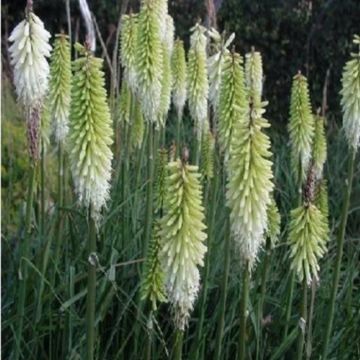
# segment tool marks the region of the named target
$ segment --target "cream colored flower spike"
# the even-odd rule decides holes
[[[59,143],[64,141],[68,133],[68,125],[70,109],[71,91],[71,80],[72,76],[71,71],[71,54],[70,45],[67,35],[61,34],[56,36],[53,52],[51,58],[50,81],[50,89],[49,93],[50,103],[50,107],[53,119],[53,123],[52,125],[56,141]]]
[[[40,103],[41,103],[48,89],[49,65],[46,58],[50,56],[51,47],[48,42],[51,36],[49,32],[45,30],[43,22],[30,10],[25,19],[16,26],[9,37],[9,41],[13,43],[9,49],[11,60],[11,64],[14,68],[14,82],[18,98],[27,108],[31,108]]]
[[[111,173],[111,163],[113,155],[110,147],[113,141],[113,134],[112,125],[105,87],[104,73],[102,69],[103,61],[86,51],[83,56],[74,61],[74,76],[73,80],[71,110],[69,134],[69,151],[70,163],[76,191],[80,205],[92,207],[92,215],[97,221],[101,210],[109,196]]]
[[[141,102],[142,110],[146,121],[154,123],[159,127],[161,124],[161,118],[159,114],[161,99],[162,79],[163,73],[162,44],[160,40],[160,33],[161,35],[159,20],[156,6],[157,6],[156,0],[142,0],[138,21],[135,64],[138,95]]]
[[[190,113],[194,121],[198,136],[201,137],[203,126],[207,118],[208,96],[208,92],[209,88],[208,83],[208,75],[206,55],[206,38],[205,33],[206,29],[202,26],[197,24],[191,29],[192,33],[190,40],[190,48],[188,56],[188,98]]]
[[[352,54],[352,60],[348,61],[345,66],[343,71],[341,95],[342,95],[341,103],[343,112],[343,126],[347,140],[348,140],[349,146],[353,147],[356,152],[360,144],[360,36],[355,35],[353,43],[358,45],[359,49],[358,53]]]
[[[245,75],[246,85],[248,89],[249,93],[254,102],[260,102],[261,100],[263,85],[263,77],[262,62],[262,58],[260,52],[252,51],[252,52],[245,54]]]
[[[162,261],[168,298],[173,308],[176,328],[183,330],[186,326],[199,291],[200,281],[199,266],[203,266],[203,260],[206,249],[204,242],[207,237],[204,222],[204,209],[202,205],[202,193],[198,167],[189,165],[178,160],[167,164],[168,174],[166,181],[167,189],[165,197],[164,208],[165,214],[161,221],[161,246],[160,257]]]

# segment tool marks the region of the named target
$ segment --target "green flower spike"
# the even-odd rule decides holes
[[[323,168],[326,160],[327,154],[327,146],[324,125],[324,118],[317,115],[314,117],[315,121],[315,128],[313,144],[312,158],[316,179],[322,179]]]
[[[302,205],[291,211],[290,217],[289,234],[290,256],[292,262],[291,267],[297,274],[300,281],[306,280],[307,284],[311,283],[314,278],[318,281],[319,261],[326,252],[326,245],[328,238],[328,224],[326,216],[316,205],[316,191],[315,187],[316,183],[315,173],[315,169],[312,165],[308,172],[306,184],[304,191],[304,201]],[[319,205],[321,206],[320,200]]]
[[[347,62],[344,68],[342,78],[341,102],[343,113],[343,126],[348,143],[356,151],[360,144],[360,36],[355,35],[353,43],[359,45],[359,49],[358,53],[353,53],[351,60]]]
[[[206,249],[204,242],[207,236],[205,232],[204,217],[204,209],[202,205],[202,193],[197,166],[191,166],[179,160],[168,163],[168,172],[164,210],[165,214],[161,221],[161,256],[168,298],[173,307],[176,327],[182,330],[186,327],[199,290],[200,278],[198,266],[203,266],[203,260]]]
[[[131,148],[132,150],[137,149],[135,148],[140,149],[141,146],[143,141],[145,128],[144,120],[142,112],[140,103],[139,101],[135,99],[136,103],[135,102],[135,107],[133,121],[130,134],[130,140]]]
[[[64,142],[68,132],[68,126],[70,109],[71,91],[71,80],[72,76],[71,71],[71,57],[70,44],[67,35],[62,34],[56,35],[56,39],[54,45],[54,49],[51,57],[50,76],[50,108],[53,115],[53,128],[57,143]]]
[[[178,118],[181,118],[185,104],[186,100],[187,91],[186,86],[187,88],[187,72],[185,54],[183,42],[182,40],[177,39],[174,46],[174,50],[172,54],[171,64],[172,70],[172,99],[178,115]]]
[[[164,281],[164,275],[159,258],[160,244],[160,225],[157,220],[154,224],[152,237],[150,241],[149,248],[146,260],[145,267],[145,271],[143,281],[141,285],[141,299],[144,300],[148,299],[151,302],[154,312],[157,308],[157,303],[165,302],[167,301],[165,288]]]
[[[141,8],[138,20],[138,30],[135,55],[135,63],[138,97],[141,101],[142,110],[146,121],[149,121],[160,125],[159,111],[160,109],[163,69],[163,61],[162,57],[163,51],[160,39],[160,30],[156,7],[157,7],[157,0],[143,0],[141,4]]]
[[[265,103],[262,103],[260,108],[249,110],[246,120],[242,120],[235,123],[233,133],[231,140],[230,153],[228,165],[229,181],[227,187],[227,203],[230,209],[230,217],[231,231],[235,241],[239,248],[241,259],[244,263],[248,262],[251,270],[256,261],[258,252],[264,241],[264,234],[266,231],[268,222],[267,215],[267,211],[268,207],[271,202],[271,194],[273,187],[272,161],[269,159],[272,155],[270,149],[270,141],[267,135],[263,132],[263,128],[266,128],[270,126],[268,122],[263,116]]]
[[[208,79],[206,53],[206,43],[207,39],[205,35],[206,29],[197,23],[191,30],[192,34],[190,40],[190,48],[188,56],[188,83],[187,90],[190,113],[195,123],[195,127],[197,131],[197,135],[200,137],[202,133],[203,126],[207,118],[208,104]]]
[[[263,83],[262,58],[260,53],[253,50],[245,55],[245,76],[246,86],[249,92],[249,96],[252,100],[252,101],[257,103],[261,102]]]
[[[311,109],[308,86],[306,77],[305,77],[299,73],[293,79],[293,83],[291,92],[290,119],[288,126],[291,144],[291,157],[293,170],[296,172],[301,164],[302,172],[301,176],[303,180],[307,173],[311,158],[312,146],[314,134],[314,118],[312,114]]]
[[[281,217],[277,206],[275,201],[273,197],[272,198],[267,210],[267,217],[268,221],[267,228],[267,235],[271,242],[271,247],[273,248],[277,242],[280,234]]]
[[[244,81],[244,73],[242,65],[242,59],[240,55],[236,53],[232,53],[225,56],[225,58],[222,73],[222,77],[220,89],[218,112],[218,137],[221,150],[225,152],[226,158],[228,156],[234,124],[240,121],[244,122],[247,111],[247,105]]]
[[[329,211],[328,198],[328,194],[327,181],[323,178],[318,185],[317,191],[315,195],[315,200],[314,202],[318,209],[320,210],[324,217],[324,222],[326,229],[326,242],[327,240],[330,232],[329,221]]]
[[[138,14],[131,14],[129,15],[123,15],[122,18],[121,39],[120,54],[121,62],[124,68],[124,78],[128,85],[131,89],[134,94],[137,88],[136,69],[136,44],[138,37]]]
[[[84,55],[74,62],[74,76],[73,80],[71,110],[69,134],[69,151],[70,163],[76,191],[79,202],[86,207],[91,206],[93,215],[96,220],[109,195],[112,154],[111,148],[113,133],[105,86],[104,75],[102,68],[103,60],[95,57],[77,43],[77,47]]]
[[[313,204],[309,203],[310,204],[305,204],[291,211],[291,218],[289,234],[290,250],[290,257],[292,261],[291,268],[296,271],[300,281],[302,281],[305,275],[306,283],[310,284],[313,278],[318,279],[318,275],[319,267],[318,262],[323,256],[326,251],[326,242],[327,236],[326,221],[324,216],[320,210]]]

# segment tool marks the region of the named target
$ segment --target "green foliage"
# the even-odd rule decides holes
[[[3,75],[2,80],[1,103],[2,103],[1,112],[2,125],[1,130],[2,157],[1,172],[1,205],[2,209],[7,211],[2,211],[2,230],[3,234],[15,234],[20,224],[21,220],[19,214],[19,210],[23,204],[25,197],[24,189],[26,189],[28,164],[27,147],[27,141],[24,126],[24,121],[14,98],[8,79]]]

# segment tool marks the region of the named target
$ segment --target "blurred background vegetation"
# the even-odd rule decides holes
[[[199,18],[206,23],[209,12],[211,17],[216,17],[218,29],[236,33],[235,46],[242,54],[249,51],[252,45],[263,54],[265,80],[264,95],[269,101],[268,111],[273,122],[277,124],[284,124],[287,120],[290,86],[292,77],[299,69],[308,77],[314,108],[321,106],[322,93],[326,72],[330,71],[328,91],[328,114],[339,119],[340,113],[338,95],[342,68],[349,55],[353,33],[360,33],[360,1],[355,0],[191,0],[169,0],[169,12],[174,18],[176,26],[176,35],[188,42],[190,29]],[[114,45],[116,29],[120,12],[138,11],[139,0],[88,0],[90,10],[94,13],[103,38],[108,47],[108,51],[111,56]],[[46,28],[53,34],[67,28],[65,5],[65,1],[34,0],[34,10],[44,20]],[[3,61],[7,56],[5,51],[7,46],[6,37],[13,27],[23,16],[24,0],[9,0],[2,3]],[[73,32],[79,31],[81,41],[84,31],[77,0],[71,0],[71,18]],[[102,51],[98,42],[97,50],[100,56]]]

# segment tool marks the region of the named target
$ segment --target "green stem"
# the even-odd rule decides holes
[[[45,229],[45,161],[44,142],[42,138],[41,142],[41,146],[40,173],[40,236],[42,240],[44,239]]]
[[[224,252],[224,270],[222,282],[220,304],[220,316],[218,324],[216,339],[215,350],[215,355],[214,359],[218,360],[221,359],[222,342],[224,330],[225,321],[226,303],[228,283],[230,264],[230,227],[229,216],[227,216],[225,233]]]
[[[295,272],[292,270],[290,270],[291,273],[289,287],[288,285],[288,290],[286,307],[285,320],[285,327],[284,331],[283,342],[287,338],[291,314],[293,299],[295,283]],[[298,167],[298,188],[297,201],[297,205],[300,206],[302,202],[302,185],[303,187],[302,174],[303,172],[301,160],[299,158]]]
[[[15,354],[14,359],[19,359],[23,332],[23,327],[25,311],[26,288],[27,282],[27,275],[28,273],[27,266],[22,264],[22,260],[29,257],[31,225],[31,218],[33,198],[33,189],[35,181],[35,176],[36,172],[35,170],[36,164],[30,164],[28,190],[26,204],[25,227],[25,232],[24,239],[20,247],[20,265],[19,263],[21,278],[19,278],[19,290],[17,311],[18,317],[18,322],[16,331],[15,346]]]
[[[291,270],[287,294],[286,299],[287,297],[286,307],[285,320],[285,324],[283,340],[287,338],[290,320],[291,314],[293,297],[295,284],[295,271]]]
[[[62,209],[64,205],[64,170],[65,172],[64,165],[64,145],[61,143],[59,143],[58,154],[58,198],[57,224],[56,225],[55,248],[54,263],[54,267],[52,277],[52,281],[51,283],[54,287],[56,277],[56,273],[58,270],[59,263],[62,243],[63,243],[63,218]],[[47,266],[47,264],[44,265]]]
[[[335,308],[336,296],[338,288],[340,277],[340,272],[343,250],[344,241],[350,201],[354,171],[354,167],[356,155],[356,151],[352,149],[350,156],[348,160],[348,176],[347,181],[345,184],[346,189],[344,195],[344,199],[342,211],[341,216],[341,220],[339,229],[337,237],[337,249],[335,266],[335,270],[333,276],[333,281],[332,285],[330,302],[327,319],[328,319],[326,326],[322,355],[322,360],[326,360],[328,352],[328,347],[332,330],[333,321],[335,312]]]
[[[240,308],[240,320],[239,343],[239,360],[246,360],[246,329],[247,313],[249,293],[250,274],[248,261],[246,261],[243,272],[243,291]]]
[[[146,150],[146,143],[145,139],[147,138],[146,134],[147,136],[148,129],[147,129],[142,143],[141,146],[140,151],[136,150],[136,155],[135,168],[136,166],[135,175],[135,186],[133,192],[134,190],[134,203],[132,219],[133,231],[135,233],[138,225],[139,209],[140,211],[139,200],[139,189],[141,182],[142,169],[144,154]]]
[[[94,360],[95,329],[95,315],[96,293],[96,264],[94,264],[89,261],[88,268],[88,284],[87,301],[86,324],[87,352],[86,360]],[[93,254],[96,254],[96,228],[95,221],[93,218],[92,210],[90,210],[89,228],[89,232],[88,255],[90,260]]]
[[[302,295],[300,312],[301,314],[300,322],[302,323],[298,338],[297,356],[297,360],[301,360],[303,357],[303,352],[305,340],[305,336],[307,316],[307,285],[305,275],[302,286],[303,288],[303,293]]]
[[[218,180],[219,176],[215,176],[211,181],[211,198],[209,206],[208,229],[208,243],[207,241],[208,251],[206,255],[204,274],[203,287],[202,299],[201,297],[200,315],[198,324],[196,341],[193,345],[195,349],[192,353],[194,353],[194,359],[198,359],[199,351],[202,346],[203,332],[203,327],[206,307],[208,287],[209,278],[210,270],[210,262],[212,246],[213,236],[213,227],[215,219],[216,209],[216,192]],[[207,180],[205,190],[205,200],[204,205],[206,209],[208,207],[209,189],[209,183]]]
[[[141,245],[141,256],[145,258],[148,245],[150,240],[153,220],[153,189],[155,164],[155,160],[157,151],[159,135],[159,130],[153,128],[154,124],[149,124],[148,139],[148,153],[149,155],[147,167],[148,173],[148,179],[146,198],[146,204],[145,217],[144,232],[143,241]],[[140,317],[144,307],[141,301],[140,291],[138,291],[137,296],[136,305],[137,303],[137,320],[140,321]],[[134,350],[135,354],[138,354],[139,333],[140,329],[137,325],[135,332],[134,346]],[[138,271],[140,275],[144,273],[143,268],[146,264],[138,265]]]
[[[267,237],[266,244],[265,255],[264,257],[262,271],[261,275],[261,279],[260,298],[258,304],[258,336],[257,343],[256,358],[258,359],[259,357],[261,340],[262,336],[262,328],[263,310],[265,298],[266,289],[267,275],[270,261],[271,245],[271,240]]]
[[[306,359],[309,360],[311,359],[312,349],[312,335],[313,323],[312,325],[314,314],[315,295],[316,293],[317,281],[313,279],[311,286],[311,290],[310,307],[309,314],[307,322],[308,322],[307,336],[306,347]]]
[[[176,329],[175,337],[174,352],[174,360],[181,360],[182,358],[182,353],[183,341],[184,331],[179,329]]]
[[[129,150],[130,144],[131,128],[128,124],[124,124],[124,134],[125,136],[123,142],[124,148],[123,161],[122,180],[121,184],[122,192],[122,203],[125,203],[129,194],[128,188],[129,162]],[[122,225],[122,247],[125,247],[126,241],[129,237],[128,226],[128,213],[129,205],[123,206],[122,212],[123,216]],[[135,101],[132,100],[131,108],[133,109]],[[134,110],[131,110],[132,115]]]
[[[151,231],[153,214],[153,192],[154,172],[155,160],[157,148],[158,139],[159,135],[159,130],[157,129],[154,131],[152,123],[149,125],[148,144],[148,152],[149,156],[148,163],[148,181],[146,199],[146,208],[144,232],[144,240],[142,249],[142,255],[144,255],[146,251],[149,241],[151,235]]]
[[[153,329],[153,319],[152,321],[153,314],[152,309],[149,314],[148,319],[147,328],[148,332],[146,340],[146,352],[145,359],[147,360],[151,360],[152,347]]]
[[[179,113],[177,118],[176,135],[176,156],[177,158],[180,154],[181,150],[181,120],[182,120],[180,115]]]
[[[40,165],[41,163],[40,172],[40,227],[39,225],[41,241],[45,239],[45,170],[44,147],[44,143],[42,139],[41,144],[41,156]],[[42,261],[42,266],[41,271],[44,276],[40,278],[40,283],[39,287],[38,296],[37,306],[35,314],[35,321],[36,323],[40,321],[42,310],[42,297],[44,289],[44,279],[49,258],[50,253],[51,241],[51,236],[46,244]]]

